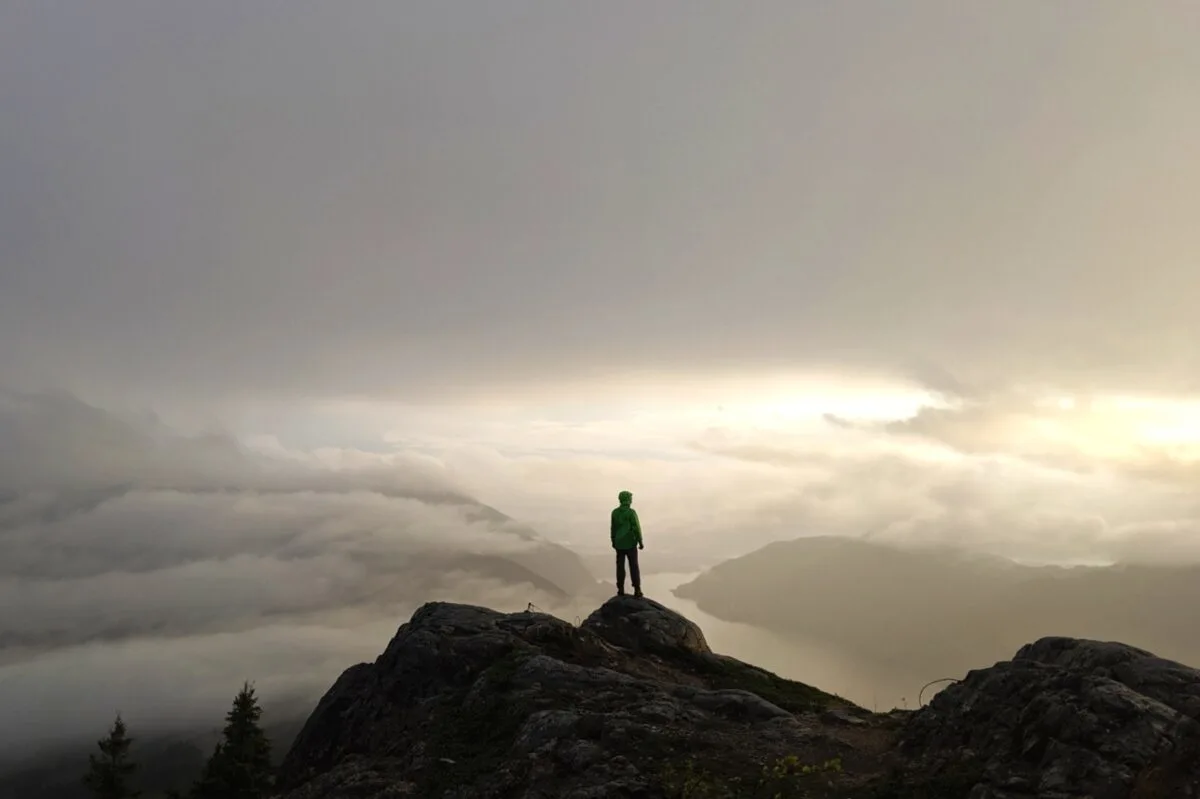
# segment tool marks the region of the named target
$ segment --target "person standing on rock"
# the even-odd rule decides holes
[[[618,595],[625,595],[625,562],[628,561],[634,596],[642,597],[638,552],[643,547],[642,532],[637,512],[631,507],[632,493],[628,491],[621,491],[618,496],[619,506],[613,509],[611,516],[610,534],[612,546],[616,553],[616,572]]]

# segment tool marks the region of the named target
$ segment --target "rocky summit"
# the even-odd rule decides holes
[[[1200,672],[1121,644],[1061,638],[1042,639],[1021,649],[1012,660],[969,673],[918,710],[875,714],[830,694],[711,651],[698,626],[649,598],[615,597],[577,626],[540,612],[502,613],[480,607],[434,602],[419,608],[375,662],[348,668],[319,703],[283,762],[278,782],[285,799],[380,799],[396,797],[563,799],[726,797],[861,797],[865,799],[1005,799],[1086,797],[1146,799],[1200,797]]]

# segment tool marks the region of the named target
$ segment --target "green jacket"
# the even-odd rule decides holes
[[[613,549],[629,549],[642,544],[642,533],[637,512],[631,507],[632,495],[629,491],[622,491],[618,496],[620,505],[612,510],[610,532]]]

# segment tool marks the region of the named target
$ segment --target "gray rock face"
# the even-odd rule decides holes
[[[774,798],[845,799],[1200,799],[1200,672],[1125,645],[1051,637],[1023,647],[1012,660],[970,673],[919,710],[875,715],[842,700],[710,651],[699,627],[657,602],[627,597],[610,599],[579,627],[541,613],[504,614],[478,607],[433,602],[419,609],[375,662],[348,668],[320,702],[285,759],[279,781],[283,799],[381,799],[385,797],[580,799]]]
[[[1095,799],[1197,796],[1200,769],[1200,726],[1195,719],[1200,702],[1200,671],[1122,644],[1065,638],[1046,638],[1021,648],[1013,660],[969,673],[964,680],[942,691],[906,725],[901,748],[915,759],[917,768],[932,772],[962,770],[965,762],[979,771],[971,799],[1023,799],[1027,797],[1091,797]]]
[[[854,760],[854,746],[836,730],[823,731],[818,713],[849,703],[710,652],[697,626],[658,603],[636,598],[610,600],[579,628],[541,613],[502,614],[482,608],[440,603],[426,604],[403,626],[377,662],[347,669],[319,704],[286,757],[279,781],[288,799],[413,796],[444,797],[663,797],[672,772],[694,758],[709,758],[734,774],[758,775],[765,763],[803,753],[818,763],[843,754]]]
[[[695,653],[711,653],[710,649],[700,628],[689,620],[653,600],[623,596],[617,596],[607,601],[583,622],[583,628],[594,632],[612,643],[637,651],[674,653],[682,650]]]

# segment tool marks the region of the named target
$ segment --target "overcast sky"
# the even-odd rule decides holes
[[[690,568],[782,539],[816,532],[962,545],[1033,561],[1200,560],[1200,354],[1196,308],[1200,290],[1200,5],[1189,0],[1016,2],[432,2],[10,1],[0,6],[0,595],[24,598],[0,645],[0,717],[45,696],[43,734],[60,735],[84,696],[62,691],[84,672],[95,696],[141,687],[165,659],[213,653],[201,711],[216,713],[249,671],[306,690],[387,643],[397,606],[358,613],[363,568],[385,585],[391,556],[427,539],[478,550],[500,545],[467,519],[382,490],[396,484],[465,492],[581,551],[606,549],[603,521],[619,489],[632,489],[647,530],[646,568]],[[307,653],[316,670],[281,670],[253,630]],[[471,596],[522,604],[508,586],[471,586]],[[111,709],[98,702],[80,723],[102,725]],[[296,589],[324,579],[328,595]],[[229,588],[214,605],[207,584]],[[142,636],[172,636],[173,649]]]
[[[1194,388],[1200,369],[1192,319],[1198,290],[1200,141],[1200,8],[1190,1],[1001,3],[612,2],[607,4],[508,2],[110,2],[102,4],[16,1],[0,10],[0,168],[5,189],[0,200],[0,372],[10,379],[143,390],[151,395],[484,393],[501,381],[547,384],[636,368],[703,374],[760,363],[906,371],[929,363],[962,379],[1173,390]]]

